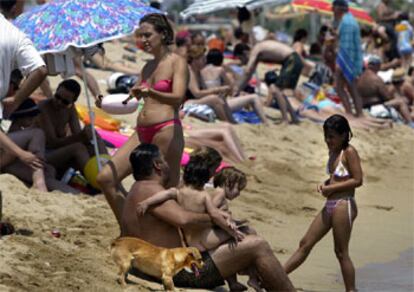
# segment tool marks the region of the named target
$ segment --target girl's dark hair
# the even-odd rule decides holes
[[[208,51],[206,58],[206,62],[207,64],[211,64],[215,66],[221,66],[223,63],[223,58],[224,60],[223,54],[220,50],[216,49],[212,49]]]
[[[207,183],[221,162],[222,158],[218,152],[214,149],[209,147],[206,147],[194,152],[190,155],[190,159],[188,163],[184,169],[183,180],[186,186],[190,186],[196,189],[202,189],[205,183]]]
[[[326,120],[325,121],[323,125],[324,132],[326,135],[326,132],[330,130],[333,131],[338,134],[343,135],[341,134],[346,134],[347,138],[344,142],[341,149],[345,149],[349,146],[349,142],[353,136],[353,134],[349,125],[348,121],[345,117],[341,115],[336,114],[331,116]]]
[[[174,32],[167,18],[164,14],[154,13],[150,14],[148,14],[141,18],[140,23],[140,24],[144,23],[148,23],[153,25],[155,30],[156,31],[161,34],[163,34],[163,43],[166,45],[172,45],[174,42]]]
[[[153,170],[153,163],[155,159],[160,158],[160,153],[159,149],[156,145],[152,144],[148,144],[144,143],[136,147],[131,153],[129,157],[129,160],[132,166],[133,172],[133,176],[136,181],[142,180],[148,177],[152,174]]]
[[[308,34],[307,30],[303,29],[300,29],[296,30],[296,31],[294,35],[293,42],[296,42],[302,40],[302,39],[307,37],[308,35]]]
[[[228,167],[221,169],[220,172],[215,175],[213,183],[215,188],[218,187],[223,187],[227,185],[234,186],[235,183],[239,183],[239,189],[241,190],[245,188],[247,184],[247,181],[245,173],[241,171],[234,167]]]

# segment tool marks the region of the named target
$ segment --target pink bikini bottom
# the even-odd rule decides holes
[[[173,119],[167,121],[149,126],[137,126],[136,129],[139,139],[141,143],[152,143],[152,141],[155,135],[163,128],[170,125],[180,125],[181,127],[181,121],[178,119]]]
[[[327,216],[329,220],[331,219],[337,205],[340,201],[347,201],[348,213],[348,215],[350,226],[352,226],[352,209],[353,207],[357,208],[356,207],[355,201],[353,197],[345,197],[347,198],[343,198],[334,200],[327,200],[325,204],[324,209],[326,212]]]

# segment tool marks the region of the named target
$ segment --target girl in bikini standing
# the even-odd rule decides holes
[[[132,168],[128,160],[130,154],[140,142],[156,144],[164,156],[171,170],[169,180],[168,187],[178,186],[180,171],[180,162],[184,146],[183,133],[178,112],[187,88],[188,78],[188,71],[186,60],[169,50],[168,46],[173,43],[174,35],[173,29],[165,16],[161,14],[148,14],[141,19],[137,35],[141,40],[145,51],[154,56],[143,68],[137,83],[131,90],[131,95],[138,99],[143,98],[145,103],[137,118],[137,134],[133,134],[125,144],[117,152],[110,162],[103,167],[98,176],[97,180],[101,187],[119,223],[124,201],[124,197],[117,192],[117,185],[127,176],[132,173]]]
[[[299,247],[286,263],[284,267],[286,272],[290,273],[303,263],[316,243],[332,228],[336,255],[340,265],[345,286],[347,291],[356,291],[355,284],[355,272],[354,267],[349,255],[348,248],[353,222],[357,215],[357,209],[354,197],[356,188],[361,186],[363,177],[359,155],[354,147],[349,144],[352,134],[348,121],[342,115],[333,115],[326,120],[323,126],[324,130],[325,141],[329,150],[329,158],[327,166],[327,171],[329,178],[321,185],[317,186],[317,191],[327,198],[324,208],[319,213],[313,221],[305,235],[300,242]]]

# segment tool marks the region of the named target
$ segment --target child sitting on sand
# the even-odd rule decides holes
[[[159,192],[153,196],[141,202],[137,206],[137,210],[138,214],[143,215],[150,206],[162,203],[167,200],[172,199],[176,200],[181,206],[190,211],[202,213],[212,213],[213,209],[220,208],[223,215],[223,221],[219,222],[214,222],[221,228],[207,228],[202,230],[187,228],[183,230],[183,241],[189,246],[197,247],[201,251],[211,250],[228,241],[233,237],[238,241],[244,239],[244,233],[240,230],[228,212],[227,200],[232,200],[238,196],[241,190],[245,188],[246,184],[246,177],[242,172],[232,167],[223,169],[214,179],[214,185],[224,188],[216,191],[214,197],[210,196],[204,189],[204,185],[210,178],[219,164],[221,160],[214,162],[214,157],[216,151],[208,147],[190,156],[190,161],[185,168],[183,177],[184,181],[184,186],[178,190],[174,188]],[[248,289],[243,285],[238,283],[236,275],[227,279],[231,291],[238,291]],[[259,283],[255,273],[249,271],[250,277],[248,284],[260,291]],[[238,221],[237,224],[241,225],[247,222]],[[248,231],[247,227],[243,226],[244,230]]]
[[[352,133],[348,122],[346,118],[340,115],[333,115],[327,119],[323,125],[325,140],[329,150],[329,158],[326,169],[329,177],[325,182],[317,187],[317,191],[327,198],[324,208],[319,213],[311,224],[307,232],[300,242],[299,247],[284,266],[286,273],[290,273],[303,263],[316,243],[332,228],[334,240],[335,252],[341,267],[342,274],[345,284],[346,291],[356,291],[355,284],[355,270],[348,251],[348,247],[352,229],[353,223],[357,215],[357,209],[354,197],[356,188],[362,185],[363,176],[361,166],[360,159],[357,151],[349,142],[352,137]]]

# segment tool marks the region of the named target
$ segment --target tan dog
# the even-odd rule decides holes
[[[198,270],[203,267],[202,257],[198,249],[193,247],[185,248],[175,248],[169,249],[155,246],[147,242],[137,238],[129,237],[120,237],[113,241],[111,245],[111,257],[119,267],[119,281],[124,288],[126,284],[125,281],[131,264],[145,274],[155,277],[162,280],[165,290],[174,290],[173,277],[184,268],[188,268],[194,271],[196,277],[200,276]]]

